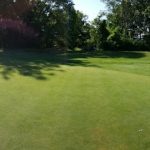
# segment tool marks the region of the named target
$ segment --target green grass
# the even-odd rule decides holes
[[[102,54],[65,54],[57,55],[28,52],[1,52],[0,55],[0,150],[150,150],[150,53],[146,52],[106,52]]]

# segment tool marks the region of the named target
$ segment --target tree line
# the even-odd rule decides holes
[[[102,0],[108,5],[108,11],[100,13],[92,22],[88,22],[88,16],[79,11],[74,8],[74,4],[72,0],[1,0],[0,5],[0,46],[5,48],[16,47],[48,48],[57,48],[63,50],[74,50],[77,48],[88,51],[101,50],[150,50],[150,0]]]

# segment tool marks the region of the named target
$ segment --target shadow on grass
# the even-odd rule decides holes
[[[71,52],[70,57],[79,58],[85,58],[89,57],[98,58],[123,58],[136,59],[141,58],[146,56],[143,52],[131,51],[104,51],[102,52],[85,53],[78,53],[77,55],[75,52],[73,56]]]
[[[61,54],[32,52],[28,52],[8,51],[4,51],[0,52],[0,65],[2,66],[0,70],[0,74],[1,74],[3,78],[7,80],[11,78],[13,73],[16,72],[24,76],[29,76],[39,80],[45,80],[47,79],[47,75],[49,76],[53,76],[58,72],[62,72],[66,71],[61,69],[61,65],[73,66],[92,67],[96,67],[100,68],[100,66],[98,65],[94,65],[87,60],[89,59],[81,59],[84,58],[123,58],[138,58],[145,57],[144,53],[136,52],[112,52],[92,53],[77,53]],[[48,70],[48,73],[42,71]]]

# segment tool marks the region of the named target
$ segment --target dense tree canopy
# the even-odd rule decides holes
[[[30,41],[29,45],[25,42],[24,46],[30,47],[31,45],[35,47],[46,48],[54,47],[64,49],[74,49],[78,47],[85,50],[116,49],[134,49],[143,47],[148,50],[150,42],[150,0],[103,0],[107,5],[109,9],[107,14],[102,13],[95,18],[93,22],[88,22],[87,16],[81,12],[77,10],[75,10],[74,5],[72,0],[0,0],[0,34],[1,32],[0,41],[1,45],[6,46],[6,42],[8,47],[12,45],[8,41],[14,41],[14,46],[18,46],[18,39],[22,39],[22,41]],[[106,20],[103,19],[102,15],[105,15]],[[17,38],[11,38],[12,36]]]
[[[16,19],[14,18],[19,18],[20,14],[21,16],[22,14],[30,9],[33,3],[33,1],[27,0],[0,0],[1,1],[3,2],[0,2],[0,16],[3,17],[7,18],[11,18]]]
[[[106,1],[109,6],[110,10],[110,12],[108,16],[108,20],[115,26],[120,26],[123,31],[124,29],[125,34],[127,34],[132,33],[129,35],[133,37],[139,35],[141,39],[141,34],[149,34],[150,28],[150,1],[148,0],[120,0],[116,1],[112,0],[103,0]]]

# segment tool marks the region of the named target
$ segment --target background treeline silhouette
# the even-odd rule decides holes
[[[88,51],[101,50],[150,50],[150,0],[104,0],[108,7],[108,11],[100,13],[92,22],[88,22],[88,17],[79,11],[75,10],[74,5],[72,0],[6,0],[0,0],[0,47],[7,48],[51,48],[65,50],[74,50],[79,49]]]

